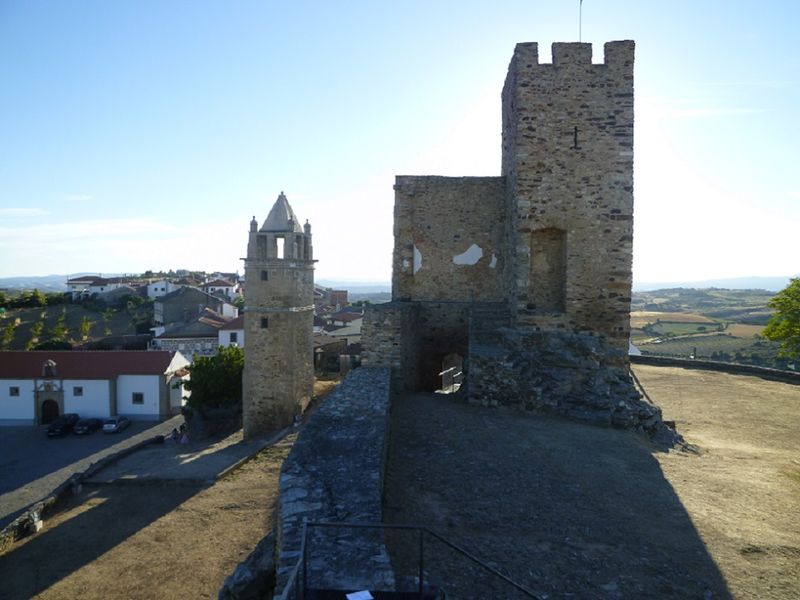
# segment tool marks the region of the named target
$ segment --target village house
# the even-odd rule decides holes
[[[204,308],[199,315],[186,322],[177,322],[153,328],[154,337],[150,344],[153,350],[179,351],[193,361],[195,356],[211,356],[217,353],[219,345],[219,331],[233,318],[224,316],[208,308]]]
[[[324,328],[324,332],[329,336],[346,340],[348,344],[359,343],[361,340],[361,332],[363,320],[363,315],[361,312],[341,311],[332,315],[326,319],[327,324]]]
[[[161,280],[150,282],[147,286],[147,297],[153,299],[164,296],[178,289],[180,286],[166,279],[161,279]]]
[[[119,288],[125,285],[129,285],[129,280],[122,278],[104,278],[100,276],[87,275],[68,279],[66,283],[69,293],[74,301],[90,297],[93,295],[102,295]]]
[[[219,329],[218,336],[218,347],[224,347],[234,345],[244,347],[244,316],[241,315],[226,323]]]
[[[134,420],[160,420],[179,411],[183,402],[183,389],[175,385],[188,379],[188,361],[180,352],[114,351],[81,352],[76,351],[16,351],[0,353],[0,425],[46,424],[65,413],[76,413],[83,417],[105,418],[117,415],[124,415]]]
[[[347,353],[347,340],[343,338],[336,338],[324,333],[315,333],[313,335],[314,367],[316,372],[324,373],[332,371],[338,372],[340,367],[340,356]]]
[[[211,295],[199,289],[186,286],[178,289],[159,298],[154,301],[154,323],[156,327],[168,325],[175,323],[187,323],[200,316],[205,309],[210,309],[226,318],[235,318],[238,314],[238,309],[218,296]]]
[[[234,299],[237,294],[238,287],[236,283],[225,279],[218,278],[205,283],[200,288],[207,293],[212,295],[223,296],[231,300]]]

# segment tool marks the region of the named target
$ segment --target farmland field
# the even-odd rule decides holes
[[[685,323],[714,323],[714,320],[703,315],[693,313],[671,312],[647,311],[631,311],[631,328],[638,328],[658,320],[665,321]]]
[[[764,326],[738,323],[735,323],[728,325],[726,331],[733,336],[744,338],[752,337],[756,335],[760,335],[764,328]]]
[[[773,294],[763,290],[683,289],[667,289],[633,294],[631,317],[631,342],[645,354],[682,357],[693,355],[697,358],[766,366],[782,369],[788,368],[789,360],[778,356],[778,344],[760,337],[772,313],[767,303]]]

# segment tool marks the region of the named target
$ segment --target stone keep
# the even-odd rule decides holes
[[[412,390],[434,390],[456,355],[463,357],[464,386],[471,401],[487,404],[505,404],[623,426],[651,426],[658,418],[657,409],[641,403],[628,374],[629,317],[631,292],[633,193],[633,41],[605,43],[605,62],[593,65],[591,43],[557,43],[552,45],[552,64],[540,64],[537,43],[517,44],[502,93],[502,174],[498,177],[397,176],[395,188],[392,302],[369,309],[362,332],[364,364],[392,366],[395,387]]]
[[[282,191],[260,229],[254,217],[250,224],[248,247],[245,262],[245,300],[244,317],[245,339],[245,362],[243,378],[243,425],[245,438],[249,439],[275,431],[291,424],[295,415],[301,414],[310,401],[313,388],[313,275],[314,265],[310,226],[307,221],[302,228]]]

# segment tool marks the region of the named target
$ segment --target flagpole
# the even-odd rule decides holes
[[[579,3],[579,42],[583,41],[582,40],[582,1],[584,0],[580,0]]]

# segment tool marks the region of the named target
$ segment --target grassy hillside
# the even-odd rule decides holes
[[[0,348],[7,350],[29,350],[44,342],[66,342],[73,346],[88,344],[113,336],[132,335],[144,328],[144,323],[150,324],[152,318],[151,305],[147,304],[135,307],[106,308],[94,305],[63,304],[51,306],[30,308],[8,309],[0,322]]]

